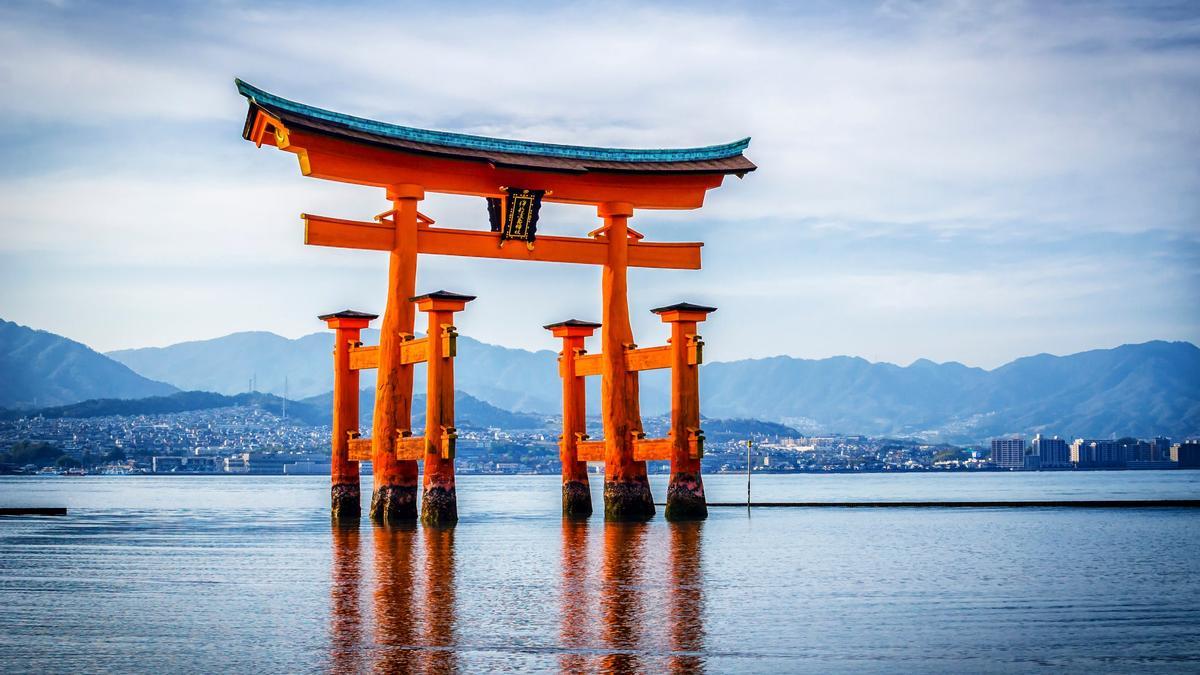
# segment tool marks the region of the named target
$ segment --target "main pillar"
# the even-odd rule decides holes
[[[602,402],[605,449],[605,476],[604,495],[606,520],[627,521],[643,521],[653,517],[655,510],[644,461],[635,461],[633,451],[634,432],[641,432],[637,373],[628,371],[626,353],[634,345],[627,298],[627,275],[629,234],[627,221],[633,214],[632,205],[622,202],[610,202],[598,206],[598,215],[604,219],[608,253],[602,276]]]
[[[350,368],[350,349],[359,343],[361,329],[366,328],[377,315],[349,310],[320,316],[335,332],[334,357],[334,376],[331,463],[331,517],[335,520],[357,521],[361,515],[360,496],[359,462],[349,460],[349,437],[359,429],[359,372]]]
[[[370,516],[376,522],[397,522],[415,520],[418,486],[418,469],[416,460],[396,460],[395,442],[402,431],[410,431],[413,381],[413,365],[402,363],[401,348],[402,342],[412,337],[416,312],[410,299],[415,293],[417,254],[417,204],[424,196],[423,187],[416,185],[405,184],[390,187],[387,195],[393,202],[394,243],[389,258],[388,297],[381,328],[378,368],[372,437],[372,455],[374,486]]]
[[[672,391],[671,396],[671,471],[666,503],[665,516],[670,521],[706,519],[708,513],[701,474],[702,436],[700,429],[698,370],[701,360],[702,341],[697,333],[697,323],[705,320],[716,308],[683,303],[651,310],[671,326]]]
[[[586,407],[585,378],[577,375],[575,357],[584,354],[584,340],[592,335],[600,324],[573,319],[543,327],[564,341],[559,360],[563,391],[563,433],[560,443],[560,455],[562,478],[562,514],[568,517],[588,517],[593,513],[587,470],[587,462],[578,460],[577,448],[580,436],[586,433]]]
[[[421,509],[421,522],[427,525],[452,525],[457,522],[456,491],[453,460],[457,435],[454,425],[454,361],[457,335],[453,320],[453,313],[464,309],[466,303],[476,297],[441,291],[412,298],[420,310],[428,314],[427,344],[427,385],[425,429],[424,492]]]

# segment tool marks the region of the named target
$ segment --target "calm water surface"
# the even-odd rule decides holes
[[[454,529],[330,527],[326,477],[0,477],[0,505],[66,505],[72,510],[66,518],[0,518],[0,672],[120,671],[127,672],[495,671],[948,672],[1055,670],[1120,672],[1200,670],[1200,513],[1181,509],[761,509],[715,509],[703,524],[606,525],[600,518],[574,524],[559,519],[557,477],[461,477],[459,481],[461,523]],[[754,477],[754,495],[761,500],[1196,498],[1200,493],[1200,472],[1166,472],[801,476]],[[710,476],[705,479],[712,502],[745,499],[744,477]],[[664,477],[655,477],[655,495],[665,495]]]

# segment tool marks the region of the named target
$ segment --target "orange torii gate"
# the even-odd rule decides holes
[[[358,517],[357,459],[371,459],[375,475],[370,516],[379,522],[416,519],[418,460],[426,462],[421,519],[428,523],[452,523],[457,519],[453,466],[453,314],[474,298],[445,292],[416,296],[416,270],[418,253],[597,265],[602,267],[602,320],[599,325],[576,321],[546,326],[565,341],[559,368],[564,379],[563,510],[569,516],[592,512],[582,461],[605,460],[605,516],[612,520],[644,520],[655,513],[644,461],[669,458],[673,465],[665,515],[672,520],[706,516],[699,461],[703,438],[699,425],[697,377],[701,343],[694,330],[713,309],[684,303],[654,310],[673,328],[667,347],[637,349],[630,326],[626,277],[628,267],[700,269],[700,243],[651,243],[627,226],[636,209],[694,209],[702,206],[706,191],[719,186],[727,174],[743,176],[757,167],[742,155],[750,139],[704,148],[640,150],[596,148],[515,141],[416,129],[349,116],[283,99],[238,80],[237,89],[250,102],[243,137],[259,145],[271,145],[296,155],[303,176],[384,188],[393,207],[370,222],[304,215],[306,244],[389,251],[389,288],[378,348],[361,347],[357,334],[374,316],[349,311],[321,317],[336,331],[332,495],[335,515]],[[508,229],[525,215],[511,216],[514,198],[507,185],[546,201],[595,206],[604,225],[585,237],[533,236],[534,216],[527,231]],[[427,191],[500,199],[500,232],[443,228],[416,210]],[[672,371],[672,433],[665,439],[644,439],[638,401],[638,371],[669,367]],[[357,439],[357,368],[378,368],[372,439]],[[582,378],[590,373],[601,375],[603,441],[589,441],[583,433]],[[431,367],[426,431],[423,437],[411,437],[412,365],[423,360]],[[414,302],[430,314],[427,338],[414,340]],[[601,327],[601,353],[581,354],[583,338]],[[528,243],[504,245],[503,237],[515,234]]]

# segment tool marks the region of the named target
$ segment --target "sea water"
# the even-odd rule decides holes
[[[1097,672],[1194,671],[1200,668],[1200,512],[1189,509],[970,508],[966,509],[715,508],[704,523],[669,524],[659,516],[647,524],[607,524],[598,516],[582,523],[560,519],[557,476],[461,476],[458,482],[460,523],[451,530],[330,525],[327,477],[0,477],[0,506],[68,506],[69,516],[0,518],[0,672],[189,672],[444,671],[929,672],[1027,671],[1044,668]],[[1193,499],[1200,495],[1200,471],[1113,472],[754,476],[753,496],[764,501],[1104,499]],[[745,500],[745,477],[717,474],[705,478],[710,501]],[[655,496],[665,496],[663,477],[654,476]]]

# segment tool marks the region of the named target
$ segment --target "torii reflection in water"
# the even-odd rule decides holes
[[[642,672],[658,670],[692,673],[704,671],[704,603],[702,569],[702,521],[675,523],[666,526],[668,550],[667,557],[655,556],[652,549],[661,530],[646,523],[605,523],[599,566],[589,565],[589,523],[564,519],[562,527],[562,581],[560,595],[560,667],[563,671],[600,670],[606,672]],[[591,602],[599,595],[598,614]],[[665,580],[665,587],[658,585],[657,580]]]
[[[408,526],[371,526],[374,579],[372,586],[373,625],[367,625],[361,601],[363,567],[357,523],[341,525],[333,524],[333,557],[332,561],[330,667],[331,672],[452,672],[457,670],[455,600],[454,529]],[[415,573],[419,564],[423,568],[420,575]],[[373,656],[373,664],[363,661]]]
[[[628,523],[595,524],[564,518],[561,531],[559,633],[556,648],[559,669],[565,672],[595,671],[620,672],[667,671],[693,673],[706,670],[702,557],[703,521],[666,524]],[[454,529],[371,526],[369,567],[362,550],[358,525],[334,525],[331,573],[330,668],[333,672],[453,672],[460,667],[458,620],[456,607],[455,534]],[[363,603],[364,582],[372,589],[368,601]]]

